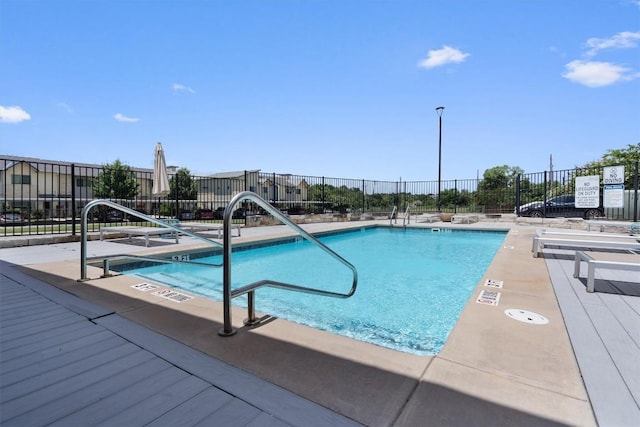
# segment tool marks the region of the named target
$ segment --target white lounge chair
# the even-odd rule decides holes
[[[640,254],[634,253],[616,253],[598,252],[576,251],[575,256],[574,272],[573,276],[577,278],[580,276],[581,262],[587,262],[587,292],[594,292],[595,288],[595,270],[598,268],[636,271],[640,271]],[[640,285],[640,275],[638,282]]]
[[[541,250],[548,246],[555,246],[563,248],[576,249],[591,249],[595,248],[599,249],[616,250],[640,250],[640,239],[635,239],[621,238],[624,236],[612,237],[608,236],[604,238],[594,235],[576,233],[572,235],[567,235],[551,237],[538,231],[533,239],[532,250],[534,257],[538,257]]]
[[[100,229],[100,240],[104,240],[104,234],[111,233],[126,234],[130,240],[134,236],[143,236],[145,239],[145,246],[149,247],[149,236],[160,236],[169,235],[175,239],[175,244],[179,243],[179,233],[173,230],[161,227],[105,227]]]
[[[452,223],[463,224],[468,224],[475,223],[479,221],[478,215],[472,214],[454,214],[451,220]]]
[[[201,231],[217,231],[217,237],[219,240],[222,236],[224,227],[223,228],[223,224],[215,223],[180,223],[179,227],[188,231],[194,232]],[[237,224],[231,224],[231,231],[233,234],[233,230],[237,230],[237,236],[240,237],[241,235],[241,226]]]

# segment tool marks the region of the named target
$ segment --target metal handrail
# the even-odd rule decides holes
[[[393,220],[396,219],[396,224],[397,222],[397,206],[395,205],[394,204],[392,212],[390,216],[390,225],[392,225],[393,224]]]
[[[88,213],[93,206],[102,205],[109,206],[115,209],[158,225],[203,241],[209,244],[220,247],[222,246],[220,243],[181,228],[177,225],[167,223],[160,219],[154,218],[106,199],[99,199],[89,202],[83,209],[81,215],[81,281],[87,280],[87,251]]]
[[[410,224],[410,207],[411,206],[407,205],[404,216],[403,221],[403,226]]]
[[[231,314],[231,300],[239,295],[248,294],[248,318],[245,322],[246,325],[252,325],[257,323],[255,315],[255,289],[266,286],[319,295],[340,298],[349,298],[356,292],[358,278],[356,268],[349,262],[296,224],[289,220],[284,214],[254,192],[245,191],[236,195],[228,204],[223,214],[223,305],[224,323],[223,328],[219,330],[218,334],[225,337],[234,335],[237,331],[232,325]],[[232,291],[231,286],[231,256],[232,252],[231,227],[231,220],[234,207],[240,200],[251,200],[260,206],[273,216],[291,228],[303,237],[330,255],[350,269],[353,275],[352,287],[347,293],[340,293],[269,280],[263,280],[252,283]]]

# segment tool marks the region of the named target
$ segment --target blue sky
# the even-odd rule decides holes
[[[186,167],[195,174],[254,169],[271,172],[319,176],[389,180],[437,180],[438,171],[438,106],[445,106],[442,118],[442,179],[467,179],[498,165],[518,166],[531,173],[548,169],[551,154],[555,169],[571,168],[599,158],[609,149],[640,143],[640,0],[435,0],[413,1],[355,0],[143,1],[1,0],[0,5],[0,154],[89,163],[106,164],[118,159],[132,166],[152,168],[155,142],[162,141],[168,164]]]

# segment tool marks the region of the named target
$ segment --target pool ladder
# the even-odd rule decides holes
[[[231,302],[233,298],[246,294],[248,299],[248,317],[243,323],[249,327],[260,323],[255,314],[255,290],[261,287],[272,287],[324,296],[339,298],[349,298],[356,292],[358,279],[357,270],[352,264],[286,217],[282,212],[275,208],[255,193],[248,191],[237,194],[228,204],[223,214],[223,244],[180,228],[178,224],[171,224],[110,201],[101,199],[90,202],[83,208],[81,215],[81,277],[79,281],[89,280],[87,276],[87,247],[88,213],[94,206],[105,205],[141,219],[203,241],[214,246],[222,247],[223,253],[223,264],[206,264],[190,261],[172,260],[123,254],[94,257],[103,261],[103,277],[109,277],[110,259],[127,258],[164,263],[188,263],[192,265],[201,265],[209,267],[223,267],[223,304],[224,324],[217,334],[221,336],[231,336],[236,334],[237,330],[232,326],[231,311]],[[242,200],[251,200],[260,206],[266,211],[316,246],[330,255],[352,271],[352,284],[348,292],[344,293],[329,291],[265,279],[245,285],[236,289],[231,290],[231,257],[232,253],[231,226],[232,213],[235,205]]]
[[[180,234],[184,234],[197,239],[214,246],[221,247],[220,243],[189,231],[179,227],[179,223],[171,223],[168,221],[155,218],[108,200],[98,199],[90,202],[84,207],[81,213],[81,272],[79,281],[84,281],[88,280],[87,273],[87,265],[88,261],[87,252],[88,216],[89,211],[95,206],[101,205],[107,206],[143,220],[174,231]],[[136,258],[136,256],[122,254],[94,257],[91,260],[99,259],[103,259],[103,276],[109,275],[109,259],[124,258]],[[155,262],[179,262],[181,261],[157,259],[153,258]],[[210,264],[210,265],[220,267],[221,265]]]
[[[223,298],[224,324],[217,334],[225,337],[235,335],[238,330],[232,326],[231,311],[231,303],[232,299],[247,293],[248,309],[248,318],[244,320],[244,325],[251,326],[261,322],[255,315],[255,290],[261,287],[272,287],[294,291],[338,298],[349,298],[356,292],[358,277],[356,268],[348,261],[293,222],[281,212],[255,193],[247,190],[236,195],[228,204],[223,215]],[[232,252],[231,229],[231,220],[234,206],[242,200],[251,200],[280,221],[291,228],[311,243],[327,253],[351,270],[352,274],[352,284],[348,292],[342,293],[313,288],[266,279],[251,283],[235,289],[231,290],[231,258]]]

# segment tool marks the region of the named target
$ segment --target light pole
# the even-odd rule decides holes
[[[437,205],[437,209],[439,213],[441,209],[441,201],[440,197],[441,191],[441,159],[442,125],[442,117],[443,111],[445,107],[440,106],[435,109],[439,117],[439,150],[438,173],[438,182]]]

